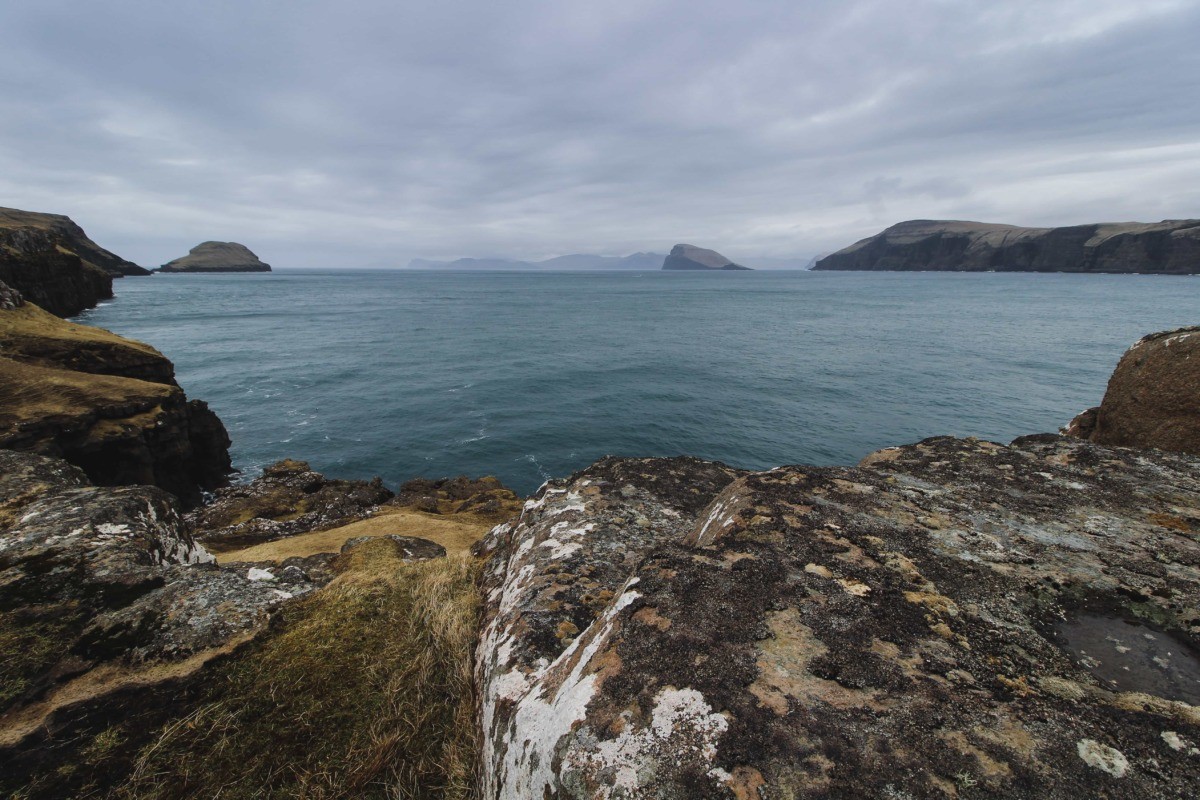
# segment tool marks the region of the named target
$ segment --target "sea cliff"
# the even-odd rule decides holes
[[[873,453],[855,467],[786,466],[758,473],[695,458],[606,458],[521,500],[493,479],[413,480],[390,491],[381,482],[328,479],[298,460],[278,462],[249,484],[219,488],[208,502],[186,511],[157,481],[145,420],[163,420],[176,388],[169,361],[150,347],[52,317],[0,285],[5,407],[18,438],[0,443],[0,721],[0,792],[25,798],[270,796],[495,798],[1080,797],[1170,798],[1200,794],[1200,473],[1196,329],[1165,332],[1142,339],[1121,361],[1099,409],[1064,434],[1033,434],[1007,444],[942,436]],[[122,445],[98,458],[95,477],[47,449],[100,424]]]
[[[1200,273],[1200,220],[1168,220],[1158,223],[1104,223],[1055,228],[1033,228],[977,222],[916,220],[902,222],[817,261],[813,270],[976,271],[1192,274]]]

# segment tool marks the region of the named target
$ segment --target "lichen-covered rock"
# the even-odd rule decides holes
[[[1003,445],[947,437],[878,452],[855,468],[784,467],[751,475],[700,462],[675,460],[606,461],[538,492],[515,524],[497,526],[479,550],[487,554],[485,627],[477,655],[484,745],[483,798],[1081,797],[1172,798],[1200,792],[1200,458],[1118,449],[1046,434]]]
[[[381,537],[371,536],[355,537],[345,542],[341,549],[341,553],[347,553],[356,547],[366,542],[385,541],[391,546],[398,558],[407,561],[415,561],[442,558],[446,557],[446,549],[441,545],[423,538],[389,534]]]
[[[492,475],[474,479],[463,475],[452,478],[430,479],[422,478],[410,480],[400,486],[396,496],[388,505],[405,506],[430,513],[470,513],[499,522],[516,514],[521,508],[521,499]]]
[[[0,281],[0,310],[14,310],[21,307],[24,303],[24,299],[19,291]]]
[[[188,520],[199,540],[218,551],[230,550],[301,534],[345,525],[368,516],[379,505],[391,499],[393,495],[377,476],[370,481],[327,479],[304,462],[288,459],[264,468],[262,475],[249,484],[229,486],[218,491],[210,503],[196,509],[188,515]]]
[[[1200,454],[1200,327],[1187,327],[1144,336],[1124,354],[1111,377],[1101,405],[1077,415],[1066,432],[1101,444],[1151,448]]]

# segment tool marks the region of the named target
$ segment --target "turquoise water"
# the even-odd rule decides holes
[[[179,381],[191,397],[207,400],[231,430],[235,465],[250,474],[280,457],[303,458],[328,476],[382,477],[391,485],[416,476],[495,474],[523,494],[608,454],[651,456],[688,454],[754,469],[792,463],[851,464],[872,450],[939,434],[972,435],[1004,442],[1026,433],[1056,430],[1081,409],[1097,403],[1120,353],[1142,334],[1195,322],[1200,279],[1184,277],[921,273],[489,273],[330,271],[246,275],[161,275],[117,281],[117,298],[79,319],[151,343],[175,362]]]

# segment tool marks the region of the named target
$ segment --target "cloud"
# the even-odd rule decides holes
[[[1200,107],[1197,103],[1199,2],[856,2],[505,2],[222,2],[190,4],[16,0],[0,15],[0,204],[71,214],[103,245],[144,264],[164,263],[205,238],[243,241],[273,265],[342,267],[403,265],[411,258],[503,255],[531,259],[571,252],[626,253],[693,241],[737,255],[791,256],[835,249],[904,217],[974,218],[1039,225],[1200,215]]]

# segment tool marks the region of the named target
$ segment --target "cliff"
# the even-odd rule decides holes
[[[1105,223],[1056,228],[1032,228],[976,222],[915,220],[898,224],[817,261],[815,270],[990,271],[1185,274],[1200,274],[1200,220],[1168,220],[1158,223]]]
[[[148,271],[101,248],[89,239],[81,228],[65,216],[0,208],[0,280],[19,291],[29,300],[59,316],[72,316],[104,299],[112,297],[112,280],[126,275],[149,275]]]
[[[750,268],[739,265],[715,251],[702,248],[687,244],[677,244],[672,249],[670,253],[664,260],[662,266],[662,270],[699,270],[720,271],[749,270]]]
[[[158,486],[177,495],[187,506],[199,503],[202,490],[223,486],[231,469],[228,452],[229,438],[219,418],[200,400],[189,401],[174,379],[174,366],[155,349],[100,329],[64,321],[26,301],[0,311],[0,447],[60,457],[79,467],[98,485],[144,484]]]
[[[164,264],[158,271],[166,273],[197,272],[203,273],[214,272],[270,272],[271,266],[263,262],[245,246],[234,242],[207,241],[192,248],[187,255]]]

